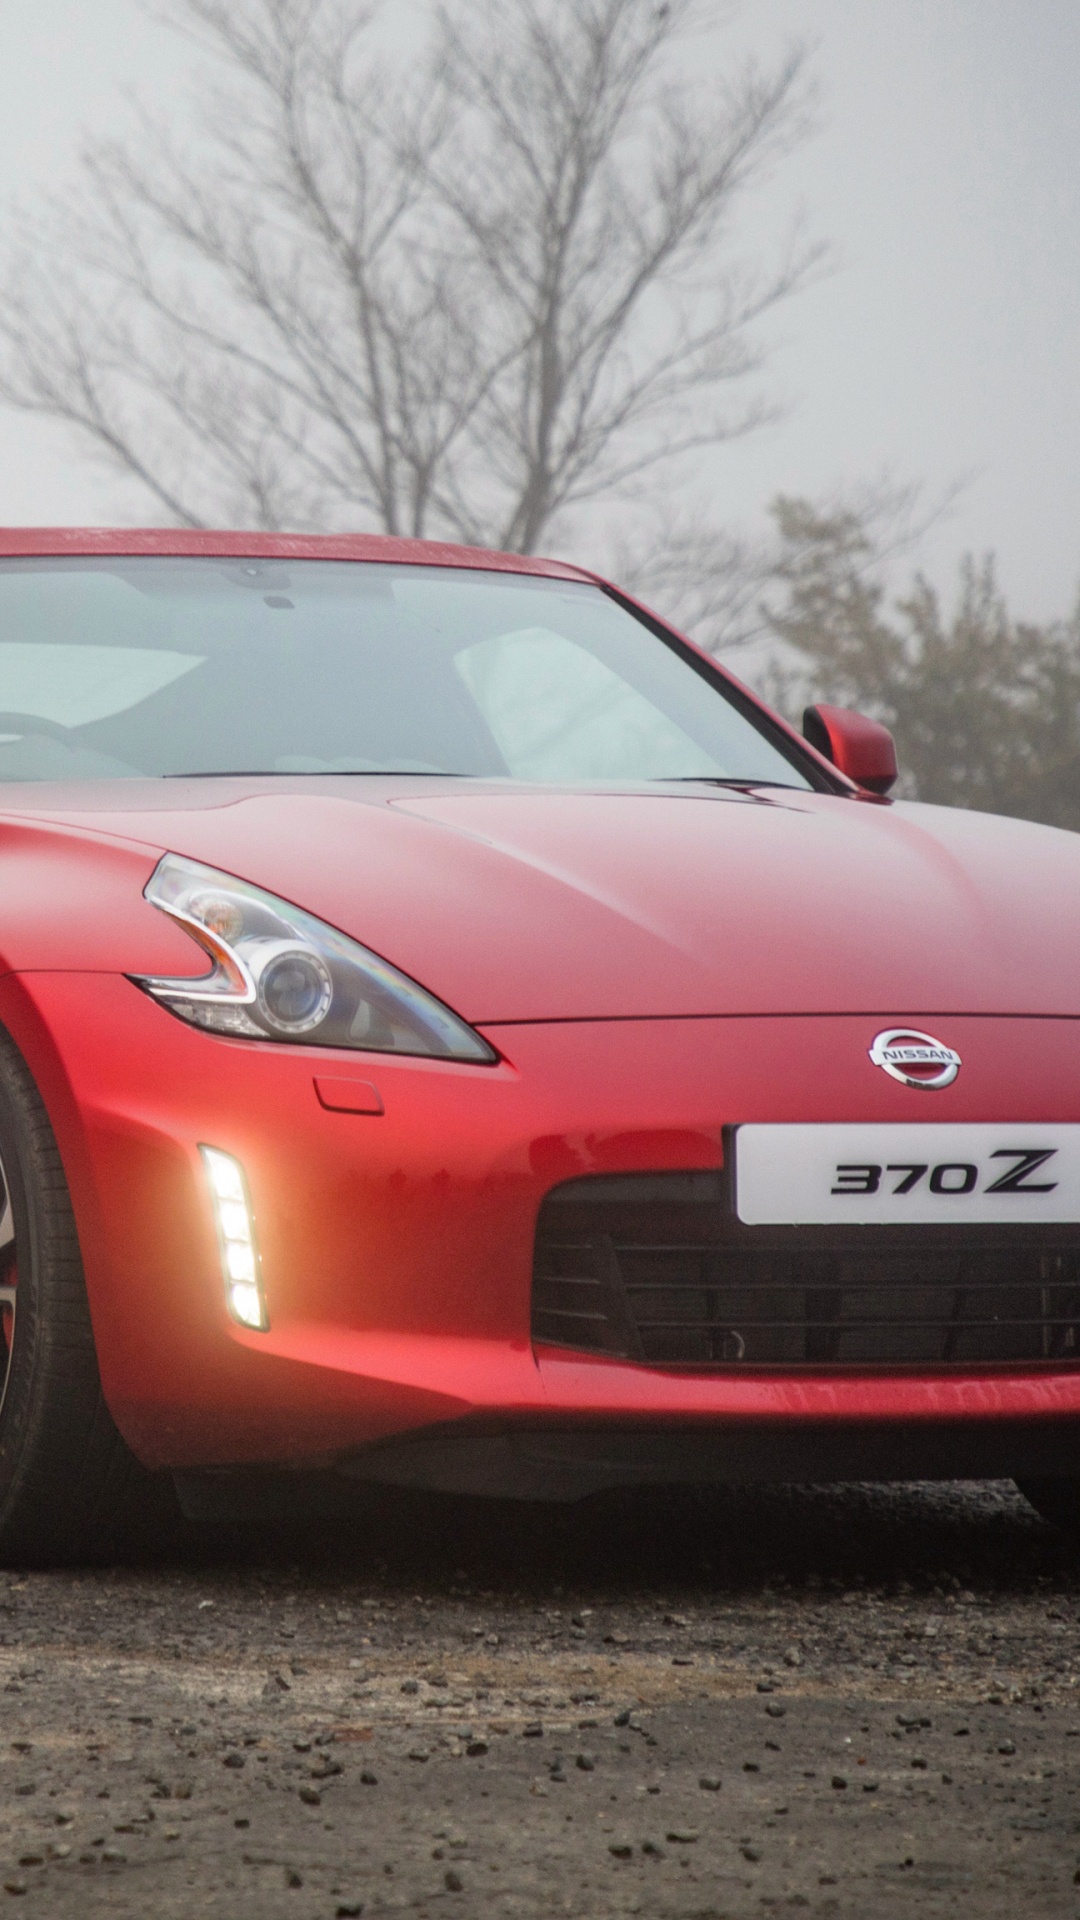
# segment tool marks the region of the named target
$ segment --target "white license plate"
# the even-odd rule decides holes
[[[736,1212],[741,1221],[749,1225],[1080,1223],[1080,1125],[940,1124],[749,1124],[737,1128],[735,1155]]]

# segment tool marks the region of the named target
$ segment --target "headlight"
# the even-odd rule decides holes
[[[439,1057],[489,1064],[499,1057],[477,1033],[449,1009],[377,955],[308,914],[250,884],[170,853],[161,860],[146,888],[144,897],[181,924],[213,961],[210,972],[195,979],[130,976],[134,982],[190,1024],[232,1036]]]

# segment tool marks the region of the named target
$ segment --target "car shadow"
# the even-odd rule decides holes
[[[166,1550],[168,1558],[253,1566],[290,1560],[321,1576],[365,1577],[445,1595],[457,1587],[519,1593],[601,1586],[624,1597],[649,1590],[872,1587],[932,1589],[943,1580],[1019,1594],[1071,1576],[1077,1557],[1007,1481],[625,1490],[559,1506],[364,1487],[320,1505],[318,1486],[297,1487],[288,1505],[219,1526],[189,1524]]]

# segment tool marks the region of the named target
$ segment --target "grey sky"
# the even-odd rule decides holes
[[[791,409],[782,423],[724,451],[709,467],[715,503],[731,522],[747,523],[777,490],[819,493],[882,474],[925,481],[931,496],[962,475],[970,482],[950,517],[928,540],[923,554],[933,576],[946,585],[961,551],[994,547],[1016,609],[1037,618],[1067,609],[1080,581],[1080,17],[1077,0],[748,0],[737,12],[731,40],[768,56],[793,36],[817,41],[822,131],[779,172],[760,205],[763,228],[772,231],[797,203],[837,248],[838,270],[774,320],[771,384]],[[137,84],[167,111],[183,67],[174,40],[126,0],[41,0],[35,8],[0,0],[0,203],[64,184],[86,125],[102,131],[123,111],[123,87]],[[123,518],[131,501],[55,428],[0,412],[0,522],[70,522]]]

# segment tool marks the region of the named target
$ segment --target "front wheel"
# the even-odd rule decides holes
[[[73,1211],[57,1143],[38,1091],[20,1054],[6,1035],[0,1033],[0,1520],[0,1565],[40,1565],[112,1557],[131,1540],[136,1518],[162,1506],[159,1481],[140,1466],[123,1441],[104,1403]]]

